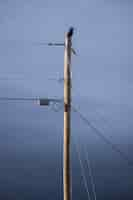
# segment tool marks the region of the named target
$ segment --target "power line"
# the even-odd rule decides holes
[[[113,151],[117,152],[121,157],[123,159],[128,163],[128,165],[133,167],[133,162],[130,160],[129,159],[125,153],[121,151],[118,147],[119,146],[113,143],[106,137],[105,137],[103,133],[93,125],[92,124],[80,111],[73,106],[72,107],[73,111],[77,113],[78,113],[79,117],[93,130],[95,134],[99,136],[103,141],[111,147]],[[36,97],[27,98],[25,97],[26,98],[17,97],[0,97],[0,101],[38,101],[42,99],[44,98]],[[62,99],[45,99],[49,101],[50,101],[54,103],[54,102],[61,103],[63,102]]]
[[[73,111],[77,113],[78,113],[79,117],[93,130],[95,134],[99,136],[103,141],[111,147],[113,151],[117,152],[121,157],[123,159],[128,163],[128,165],[133,167],[133,162],[130,160],[129,159],[125,153],[121,151],[118,147],[119,146],[113,143],[106,137],[105,137],[103,133],[93,125],[92,124],[80,111],[73,106],[72,107]],[[37,97],[25,98],[27,97],[22,98],[20,97],[0,97],[0,101],[38,101],[42,99],[44,98]],[[61,103],[64,101],[61,99],[49,99],[47,98],[46,100],[57,103]]]
[[[77,113],[81,119],[85,122],[87,126],[93,130],[95,134],[99,136],[103,141],[111,147],[113,151],[118,153],[122,159],[126,161],[129,167],[133,167],[133,163],[127,156],[126,154],[119,149],[118,145],[115,144],[110,141],[110,139],[108,139],[108,138],[104,136],[104,134],[91,123],[78,109],[73,106],[72,109],[73,107],[73,111]]]
[[[37,78],[32,76],[33,77],[24,76],[26,77],[0,77],[0,81],[27,81],[32,80],[30,81],[34,80],[37,80]],[[64,79],[62,78],[47,78],[46,81],[55,81],[60,83],[63,82]],[[43,78],[44,80],[44,77],[40,77],[39,80]]]
[[[89,172],[90,180],[92,187],[92,191],[94,196],[94,200],[97,200],[96,189],[95,182],[94,184],[94,179],[91,167],[90,161],[87,155],[87,152],[84,145],[83,151],[84,149],[85,160],[86,158],[87,165]],[[82,160],[80,155],[82,154],[79,152],[81,150],[78,149],[78,152],[77,153],[80,159],[80,166],[82,164],[81,168],[82,172],[82,176],[84,176],[85,176],[85,171],[82,170],[84,170],[83,165]],[[87,182],[86,177],[85,178],[83,177],[84,180],[84,184],[87,192],[88,194],[88,190],[87,187],[88,189],[88,184],[85,182]],[[73,145],[77,146],[76,147],[76,148],[80,147],[78,145],[78,143]],[[74,139],[74,135],[72,139],[74,140],[75,140],[74,142],[75,144],[76,142],[76,140],[77,139]],[[90,194],[89,192],[89,196],[90,198]]]
[[[96,188],[93,175],[91,167],[91,164],[87,154],[87,152],[85,148],[85,145],[84,148],[84,152],[87,163],[89,172],[90,179],[92,187],[92,191],[94,196],[94,200],[97,200],[96,189]]]
[[[40,99],[40,98],[35,97],[37,98],[23,98],[19,97],[21,98],[17,97],[0,97],[0,101],[36,101]]]
[[[49,42],[51,43],[37,42],[39,43],[33,43],[36,45],[49,46],[65,46],[65,44],[63,43],[53,43]]]
[[[84,167],[81,159],[80,152],[78,148],[78,146],[75,140],[74,139],[73,137],[73,142],[75,146],[76,152],[78,156],[78,159],[80,164],[81,172],[83,179],[84,184],[87,194],[88,199],[91,200],[90,193],[88,188],[87,179],[85,175]]]
[[[57,102],[61,103],[62,101],[62,99],[47,98],[35,97],[30,97],[32,98],[28,97],[22,97],[24,98],[18,97],[0,97],[0,101],[37,101],[43,99],[49,100],[49,101],[53,102]]]
[[[0,42],[2,44],[7,44],[20,45],[24,45],[22,46],[27,45],[35,46],[33,45],[37,46],[35,45],[40,46],[65,46],[65,44],[61,42],[56,42],[58,43],[52,42],[44,42],[42,41],[38,42],[40,41],[36,42],[23,40],[4,40],[6,41],[3,40],[1,41]]]

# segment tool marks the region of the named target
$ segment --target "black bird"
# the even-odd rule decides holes
[[[72,27],[71,26],[67,34],[68,37],[72,37],[72,36],[74,32],[74,28]]]

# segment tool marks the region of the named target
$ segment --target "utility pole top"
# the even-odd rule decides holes
[[[70,27],[68,33],[67,31],[67,36],[68,38],[72,37],[74,32],[74,28],[72,27]]]

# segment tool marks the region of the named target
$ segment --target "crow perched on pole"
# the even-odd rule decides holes
[[[72,36],[74,32],[74,28],[72,27],[71,26],[67,34],[67,37],[72,37]]]

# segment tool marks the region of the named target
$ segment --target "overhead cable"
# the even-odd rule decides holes
[[[129,159],[127,155],[119,149],[118,145],[115,144],[110,141],[111,140],[107,138],[102,132],[103,131],[101,131],[88,120],[78,109],[73,106],[72,107],[73,111],[77,113],[81,119],[85,122],[86,125],[93,130],[95,134],[99,136],[105,143],[111,147],[113,151],[118,153],[123,160],[125,160],[129,167],[133,167],[133,162]]]

